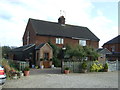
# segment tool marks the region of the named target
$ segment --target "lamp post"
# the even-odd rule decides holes
[[[66,47],[63,46],[62,51],[62,55],[61,68],[61,73],[63,73],[63,66],[64,56],[66,48]]]

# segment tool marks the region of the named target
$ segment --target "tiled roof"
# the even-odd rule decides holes
[[[118,35],[118,36],[112,39],[105,43],[104,44],[103,46],[107,44],[113,44],[120,43],[120,35]]]
[[[36,45],[34,44],[30,44],[26,45],[16,48],[12,50],[13,52],[16,51],[14,52],[18,51],[16,52],[23,51],[24,51]]]
[[[79,39],[86,39],[90,40],[99,41],[99,38],[92,33],[87,27],[78,26],[65,24],[60,24],[58,23],[45,21],[33,19],[29,19],[30,23],[31,21],[32,26],[35,31],[37,35],[49,36],[62,37],[72,38],[76,39],[74,38]]]

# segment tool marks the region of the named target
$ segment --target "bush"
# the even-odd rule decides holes
[[[53,58],[53,63],[55,67],[60,67],[61,66],[61,62],[58,58],[54,57]]]
[[[9,72],[14,71],[14,72],[18,71],[16,67],[15,68],[15,63],[11,60],[2,59],[1,61],[3,62],[1,63],[4,68],[7,78],[8,79],[9,77],[10,79],[12,74]]]
[[[35,66],[36,69],[39,69],[39,66]]]
[[[69,70],[69,67],[66,67],[65,70]]]
[[[31,69],[29,67],[25,67],[24,70],[25,71],[29,71]]]
[[[87,62],[84,60],[82,64],[82,69],[87,69]]]
[[[104,69],[108,69],[108,63],[105,63]]]
[[[94,62],[90,67],[90,71],[93,72],[103,71],[103,67],[104,68],[102,64],[101,65],[98,61],[94,61]]]

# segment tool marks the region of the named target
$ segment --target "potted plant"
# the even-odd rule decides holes
[[[65,74],[69,74],[70,72],[70,71],[69,67],[66,67],[64,71]]]
[[[108,72],[108,63],[105,63],[104,70],[106,72]]]
[[[85,61],[83,61],[82,66],[82,72],[85,73],[87,72],[87,62]]]
[[[40,68],[43,69],[44,67],[44,65],[41,65]]]
[[[37,69],[40,67],[36,66],[34,67]]]
[[[29,72],[30,68],[29,67],[25,67],[24,70],[24,74],[25,76],[29,76],[29,74],[30,70]]]

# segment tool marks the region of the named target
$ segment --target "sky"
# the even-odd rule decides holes
[[[99,46],[100,47],[106,42],[115,37],[118,35],[118,0],[0,0],[0,45],[2,46],[6,45],[7,46],[22,46],[22,38],[29,18],[30,18],[48,21],[54,22],[58,22],[58,19],[60,16],[61,15],[60,10],[64,11],[65,12],[61,14],[64,15],[66,19],[66,24],[68,24],[82,26],[88,27],[91,31],[92,32],[100,39]]]

